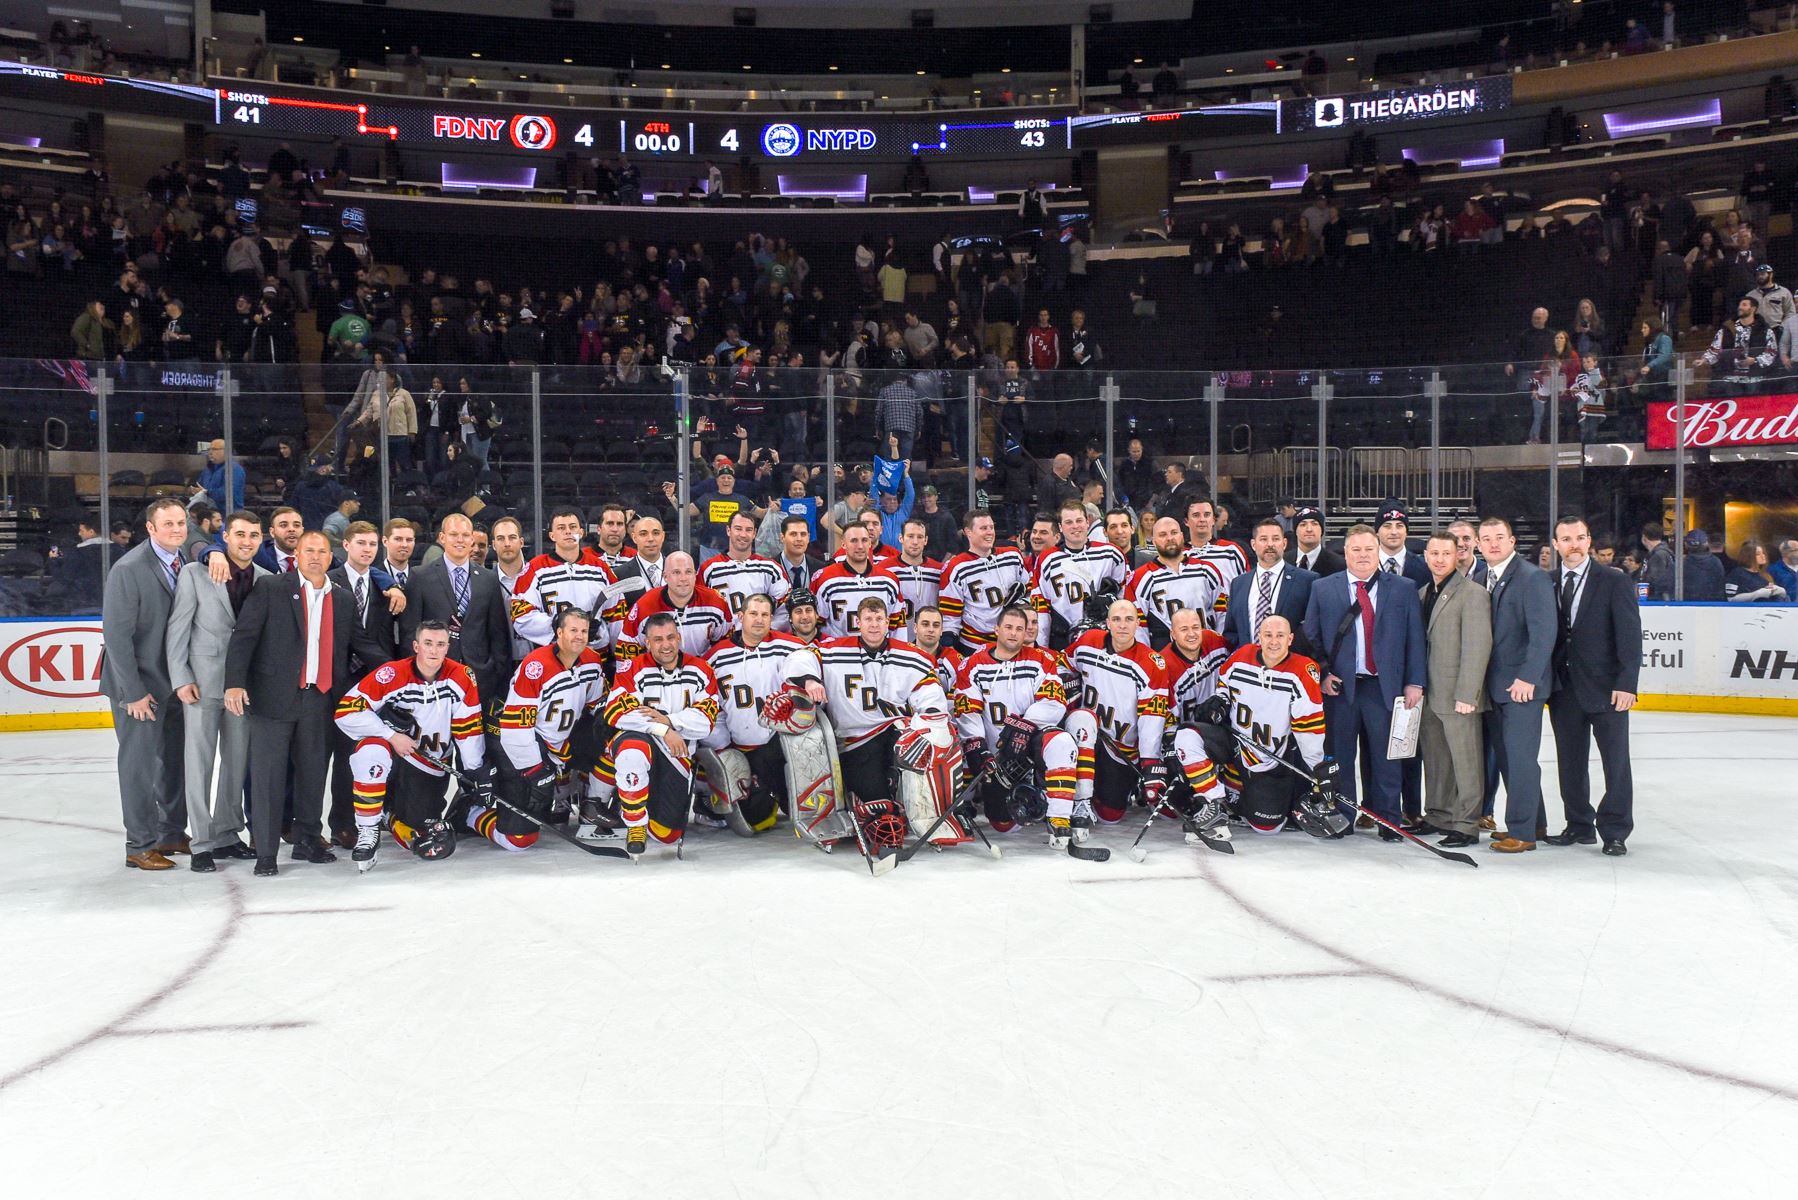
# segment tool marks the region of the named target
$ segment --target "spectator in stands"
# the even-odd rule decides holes
[[[1068,500],[1081,498],[1081,486],[1073,479],[1074,461],[1071,455],[1058,452],[1051,461],[1050,467],[1038,485],[1036,497],[1039,510],[1051,513],[1059,512],[1062,503]]]
[[[1530,379],[1533,414],[1527,444],[1541,444],[1547,420],[1558,420],[1558,414],[1553,414],[1553,397],[1556,391],[1555,376],[1560,378],[1559,391],[1564,394],[1571,390],[1580,370],[1579,357],[1565,331],[1558,330],[1553,333],[1549,349],[1537,366]]]
[[[106,316],[106,307],[103,301],[95,300],[89,302],[71,326],[70,335],[74,343],[76,357],[93,362],[104,362],[116,344],[117,326]]]
[[[1775,281],[1773,266],[1764,262],[1756,266],[1756,286],[1746,294],[1756,301],[1759,315],[1768,325],[1776,330],[1781,329],[1795,311],[1792,292]]]
[[[883,439],[889,439],[897,457],[908,465],[913,457],[922,416],[922,411],[917,393],[908,377],[902,374],[895,377],[881,389],[876,406],[875,425]]]
[[[1787,538],[1778,545],[1779,559],[1769,564],[1768,574],[1772,581],[1784,590],[1788,600],[1798,599],[1798,539]]]
[[[1497,224],[1489,211],[1476,198],[1469,198],[1464,203],[1463,209],[1454,219],[1450,227],[1450,236],[1460,251],[1464,253],[1471,253],[1480,245],[1486,242],[1488,233],[1497,228]]]
[[[1685,256],[1689,282],[1690,306],[1690,330],[1711,329],[1716,321],[1715,299],[1722,280],[1724,255],[1711,230],[1706,229],[1701,232],[1697,243]]]
[[[1049,388],[1050,377],[1043,373],[1059,370],[1063,361],[1060,331],[1054,326],[1050,311],[1045,307],[1037,312],[1036,324],[1029,329],[1026,338],[1026,359],[1030,366],[1034,390],[1040,395]]]
[[[1574,349],[1582,357],[1589,352],[1601,355],[1606,352],[1606,332],[1603,318],[1594,302],[1588,298],[1582,298],[1577,304],[1572,336]]]
[[[1665,544],[1663,527],[1658,523],[1644,524],[1639,536],[1643,547],[1641,578],[1648,586],[1647,599],[1655,601],[1672,600],[1676,562],[1673,551]]]
[[[1673,250],[1664,238],[1658,242],[1652,268],[1653,292],[1656,305],[1660,315],[1660,325],[1669,328],[1676,328],[1680,310],[1690,292],[1690,280],[1685,259]]]
[[[1581,355],[1582,370],[1576,377],[1570,393],[1577,417],[1581,444],[1588,445],[1595,441],[1600,425],[1611,414],[1608,402],[1609,389],[1599,363],[1599,353],[1590,349]]]
[[[1141,86],[1130,66],[1126,65],[1119,78],[1118,84],[1121,106],[1127,110],[1137,108],[1140,100]]]
[[[931,367],[935,365],[940,340],[934,327],[921,319],[915,310],[908,309],[905,314],[905,329],[902,336],[911,361],[920,367]]]
[[[408,389],[404,387],[398,373],[390,370],[386,375],[387,397],[385,434],[390,465],[397,471],[409,471],[413,469],[412,446],[418,432],[418,418],[416,402]],[[378,422],[379,413],[377,408],[375,415]]]
[[[895,323],[901,319],[905,305],[907,290],[907,272],[899,262],[896,253],[890,252],[883,261],[877,273],[877,277],[882,303],[883,317]]]
[[[1518,336],[1515,359],[1504,367],[1507,376],[1514,376],[1520,363],[1525,365],[1526,369],[1532,369],[1548,355],[1554,344],[1555,332],[1548,330],[1549,310],[1544,307],[1537,307],[1531,311],[1529,326]]]
[[[1725,239],[1726,251],[1723,263],[1722,289],[1726,309],[1737,298],[1750,294],[1756,285],[1759,264],[1763,256],[1756,244],[1752,227],[1744,223],[1736,228],[1733,237]]]
[[[1164,107],[1173,105],[1180,88],[1180,81],[1171,64],[1165,61],[1151,80],[1152,104]]]
[[[1131,436],[1126,447],[1126,456],[1116,464],[1115,481],[1121,502],[1139,510],[1148,506],[1156,489],[1157,475],[1153,463],[1147,458],[1142,438]]]
[[[1644,318],[1640,327],[1643,346],[1640,364],[1628,372],[1629,384],[1636,399],[1644,409],[1648,401],[1664,398],[1676,354],[1673,340],[1661,323],[1656,318]]]
[[[334,548],[341,547],[350,523],[356,518],[360,511],[361,505],[360,497],[355,492],[346,490],[341,493],[337,508],[321,522],[321,529],[331,541]],[[371,525],[370,532],[374,532]]]
[[[1765,544],[1751,537],[1742,543],[1737,555],[1737,564],[1726,575],[1724,583],[1724,598],[1731,603],[1783,603],[1791,598],[1787,590],[1773,579],[1769,571],[1769,555]]]
[[[1684,589],[1683,599],[1688,602],[1721,602],[1725,600],[1725,572],[1721,562],[1711,548],[1706,531],[1702,529],[1693,529],[1686,534],[1683,563]]]
[[[984,305],[985,322],[982,343],[985,350],[1003,360],[1011,359],[1015,344],[1017,327],[1021,320],[1021,302],[1012,271],[1008,269],[1002,272],[986,291]]]
[[[208,445],[204,461],[196,480],[197,486],[204,491],[208,499],[220,513],[235,512],[245,507],[246,472],[241,460],[231,463],[231,484],[227,494],[225,463],[225,444],[223,438],[215,438]]]
[[[1752,165],[1744,174],[1739,189],[1743,213],[1748,222],[1758,229],[1768,229],[1778,188],[1778,179],[1769,166],[1765,154],[1757,154]]]
[[[1604,223],[1604,243],[1615,250],[1623,248],[1627,243],[1629,207],[1636,194],[1623,182],[1622,172],[1613,169],[1609,174],[1606,188],[1601,197],[1600,214]]]
[[[1420,206],[1420,213],[1411,230],[1411,248],[1417,252],[1434,252],[1441,249],[1447,236],[1447,224],[1443,206],[1438,204],[1433,206]]]
[[[1711,394],[1718,396],[1736,396],[1752,394],[1757,390],[1765,372],[1774,365],[1778,354],[1778,345],[1775,333],[1758,314],[1758,302],[1751,296],[1744,296],[1738,301],[1736,317],[1719,328],[1700,360],[1711,368]]]

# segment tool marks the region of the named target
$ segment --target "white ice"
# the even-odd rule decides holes
[[[1014,834],[997,863],[967,848],[920,857],[876,881],[853,855],[826,856],[789,838],[694,833],[685,862],[613,863],[550,842],[516,856],[472,840],[436,864],[387,851],[373,873],[288,862],[272,881],[233,861],[211,876],[125,869],[109,731],[0,736],[0,962],[0,1140],[6,1194],[22,1197],[815,1197],[998,1198],[1790,1196],[1798,1104],[1798,901],[1790,827],[1798,724],[1767,718],[1642,714],[1634,720],[1639,822],[1626,859],[1572,847],[1505,859],[1479,847],[1477,871],[1363,836],[1344,843],[1239,834],[1234,858],[1184,846],[1172,825],[1152,831],[1143,865],[1123,855],[1134,828],[1102,831],[1111,862],[1082,864]]]

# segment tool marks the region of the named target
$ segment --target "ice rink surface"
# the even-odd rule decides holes
[[[0,911],[6,949],[0,987],[0,1123],[9,1193],[18,1196],[886,1197],[935,1198],[1789,1196],[1798,1110],[1798,879],[1792,827],[1798,724],[1771,718],[1644,714],[1635,719],[1638,829],[1621,861],[1584,846],[1506,858],[1479,847],[1477,871],[1362,835],[1343,843],[1239,834],[1234,858],[1184,846],[1171,822],[1151,832],[1144,864],[1122,854],[1135,828],[1102,830],[1112,861],[1086,864],[1049,851],[1037,833],[1004,837],[1000,863],[967,848],[922,856],[875,881],[855,856],[825,856],[780,832],[755,841],[697,830],[685,860],[599,861],[553,841],[514,856],[473,840],[441,863],[416,862],[386,842],[376,870],[289,863],[270,881],[231,861],[212,876],[125,869],[110,732],[0,736]]]

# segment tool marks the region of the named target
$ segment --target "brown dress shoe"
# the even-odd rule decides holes
[[[191,851],[191,839],[183,836],[159,844],[154,848],[157,852],[165,856],[178,855],[188,855]]]
[[[158,871],[172,869],[175,865],[156,848],[127,855],[126,860],[128,867],[149,871]]]
[[[1536,849],[1536,841],[1524,841],[1508,836],[1495,839],[1490,843],[1490,848],[1496,852],[1511,854],[1532,851]]]
[[[330,842],[341,848],[348,849],[354,849],[357,841],[357,836],[355,832],[350,830],[339,830],[331,834]]]
[[[1372,818],[1364,815],[1358,818],[1355,825],[1356,829],[1369,830],[1374,829],[1376,825]]]
[[[1478,828],[1482,831],[1497,831],[1497,826],[1495,818],[1491,816],[1483,816],[1479,822]]]

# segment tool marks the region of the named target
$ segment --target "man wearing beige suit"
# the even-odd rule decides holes
[[[1452,848],[1477,844],[1484,788],[1481,712],[1486,708],[1485,683],[1492,642],[1490,602],[1484,590],[1459,571],[1456,537],[1440,532],[1429,539],[1423,556],[1432,580],[1420,590],[1427,641],[1427,682],[1421,729],[1421,746],[1427,783],[1426,824],[1445,835],[1438,844]]]
[[[171,679],[186,711],[184,754],[186,803],[192,839],[191,870],[211,873],[217,858],[254,858],[254,853],[238,836],[244,828],[243,797],[249,741],[248,718],[228,712],[223,708],[225,661],[236,619],[256,580],[270,573],[253,561],[262,541],[261,523],[253,513],[232,514],[223,533],[229,578],[220,584],[198,569],[181,573],[165,638]],[[213,788],[215,754],[218,762],[216,801]]]

